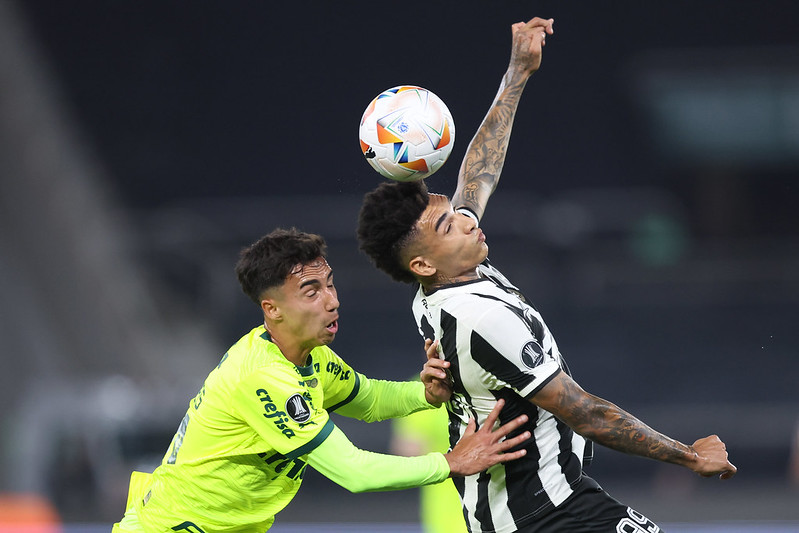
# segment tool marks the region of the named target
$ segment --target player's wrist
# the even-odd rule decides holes
[[[442,399],[435,396],[427,390],[425,390],[425,399],[429,405],[435,408],[439,408],[444,404],[446,400],[442,400]]]
[[[447,462],[450,471],[448,477],[452,478],[457,477],[463,477],[463,474],[458,467],[459,461],[458,457],[456,456],[456,452],[452,451],[443,455]]]
[[[699,454],[692,446],[684,445],[685,449],[680,455],[678,460],[674,462],[688,468],[691,470],[695,471],[699,468],[700,458]]]
[[[529,65],[510,63],[506,72],[506,77],[508,84],[512,85],[513,84],[526,83],[529,78],[537,71],[537,66],[535,69]]]

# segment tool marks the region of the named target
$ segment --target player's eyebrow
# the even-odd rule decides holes
[[[300,284],[300,289],[313,284],[321,285],[320,281],[317,279],[308,279]],[[333,274],[332,268],[326,277],[327,282],[328,281],[332,278]]]
[[[300,284],[300,289],[310,285],[320,285],[320,284],[319,280],[315,279],[310,279],[305,281]]]
[[[438,230],[441,225],[448,216],[449,214],[447,211],[440,216],[435,225],[434,230],[436,232],[438,232]]]

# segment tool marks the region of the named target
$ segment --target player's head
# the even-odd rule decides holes
[[[304,233],[294,229],[278,229],[260,239],[242,251],[236,269],[237,275],[244,292],[262,308],[266,327],[278,345],[309,351],[317,346],[329,344],[333,340],[338,329],[338,313],[339,303],[333,280],[333,272],[325,258],[326,246],[323,238],[319,235]]]
[[[243,292],[260,307],[264,293],[270,289],[283,285],[291,273],[300,265],[310,264],[319,258],[326,259],[326,244],[323,238],[319,235],[302,232],[294,228],[288,229],[278,228],[241,250],[235,270]]]
[[[365,196],[359,218],[358,235],[361,249],[372,259],[376,266],[398,281],[407,282],[419,281],[425,286],[444,280],[453,280],[470,273],[486,258],[488,249],[483,235],[473,218],[455,212],[447,196],[428,193],[424,182],[384,182],[376,189]]]
[[[371,192],[366,194],[360,211],[357,233],[361,250],[368,255],[377,267],[385,272],[393,279],[401,282],[412,283],[417,280],[404,263],[400,253],[412,239],[416,230],[415,225],[429,203],[429,194],[422,180],[411,182],[384,182]]]

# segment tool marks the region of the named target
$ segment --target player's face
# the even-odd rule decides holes
[[[289,335],[294,345],[309,349],[332,342],[338,329],[338,313],[339,303],[333,280],[332,270],[324,258],[320,257],[308,264],[297,265],[280,289],[276,302],[280,313],[280,329],[283,335]]]
[[[417,223],[417,227],[420,231],[424,257],[435,267],[438,278],[455,279],[464,275],[469,276],[473,274],[476,268],[487,256],[488,249],[483,232],[472,218],[455,212],[448,198],[442,195],[430,194],[430,202]]]

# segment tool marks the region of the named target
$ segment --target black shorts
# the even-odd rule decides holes
[[[522,526],[517,532],[522,533],[663,533],[662,529],[640,513],[624,505],[609,495],[590,477],[584,476],[575,488],[575,492],[560,505],[542,516],[538,516],[529,524]]]

